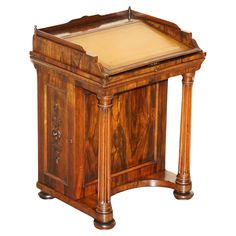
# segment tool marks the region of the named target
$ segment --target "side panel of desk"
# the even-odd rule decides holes
[[[78,115],[80,113],[80,109],[74,109],[82,103],[77,97],[76,88],[73,82],[69,81],[65,75],[49,69],[45,67],[37,66],[38,80],[38,142],[39,146],[38,157],[38,166],[39,172],[38,181],[43,184],[61,193],[73,198],[78,198],[80,196],[82,185],[82,179],[78,177],[82,164],[83,158],[82,153],[78,150],[83,150],[83,139],[79,136],[83,127],[79,124],[83,124],[82,117]],[[76,132],[76,127],[80,128],[80,133]],[[76,142],[80,137],[81,142]]]
[[[95,94],[74,85],[73,81],[68,76],[64,74],[43,66],[38,66],[38,97],[39,105],[38,109],[39,115],[39,182],[53,189],[74,199],[79,199],[92,194],[96,194],[97,188],[98,152],[98,115],[97,98]],[[127,184],[153,174],[160,170],[164,170],[165,162],[165,125],[166,111],[167,81],[163,81],[159,83],[131,90],[114,96],[112,110],[112,184],[112,188]]]

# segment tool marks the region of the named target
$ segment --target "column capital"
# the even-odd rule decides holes
[[[190,72],[183,74],[183,80],[182,81],[184,85],[192,85],[194,81],[195,72]]]
[[[97,95],[98,103],[98,107],[102,109],[107,109],[111,107],[112,106],[112,102],[113,96],[103,96]]]

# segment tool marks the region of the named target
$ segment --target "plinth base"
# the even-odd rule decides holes
[[[97,204],[97,194],[90,195],[86,197],[79,199],[72,199],[65,195],[56,191],[53,189],[43,184],[38,182],[37,187],[42,190],[39,194],[40,197],[44,199],[51,199],[55,197],[66,203],[87,214],[94,218],[94,224],[96,228],[101,229],[112,229],[115,225],[115,219],[107,223],[100,222],[96,220],[98,217],[96,210]],[[166,187],[170,188],[175,189],[176,175],[166,170],[153,174],[145,177],[136,181],[131,182],[111,189],[111,194],[113,195],[120,192],[130,189],[147,186],[154,187]],[[177,199],[190,199],[193,195],[193,191],[187,194],[183,194],[175,192],[174,194]]]

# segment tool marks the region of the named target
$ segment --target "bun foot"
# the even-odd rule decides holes
[[[40,191],[38,194],[41,199],[45,199],[46,200],[55,198],[47,193]]]
[[[110,229],[114,227],[116,223],[114,219],[111,221],[106,223],[100,222],[95,219],[94,222],[94,226],[99,229],[106,230]]]
[[[178,192],[175,190],[173,194],[174,194],[175,198],[179,200],[188,200],[192,198],[194,194],[192,191],[185,193]]]

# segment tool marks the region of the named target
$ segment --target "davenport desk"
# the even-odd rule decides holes
[[[194,195],[191,190],[190,165],[191,103],[193,81],[195,72],[199,69],[205,57],[205,53],[200,49],[190,33],[184,32],[175,24],[134,11],[130,9],[126,11],[105,15],[86,16],[61,25],[40,29],[35,28],[33,39],[33,50],[30,55],[37,71],[38,87],[38,178],[37,187],[42,191],[38,194],[41,198],[48,199],[55,197],[93,217],[95,226],[100,229],[110,229],[115,225],[111,201],[111,196],[119,192],[133,188],[147,186],[156,186],[172,188],[177,199],[189,199]],[[177,175],[166,170],[165,165],[166,121],[168,78],[182,74],[182,101],[180,139],[179,166]]]

